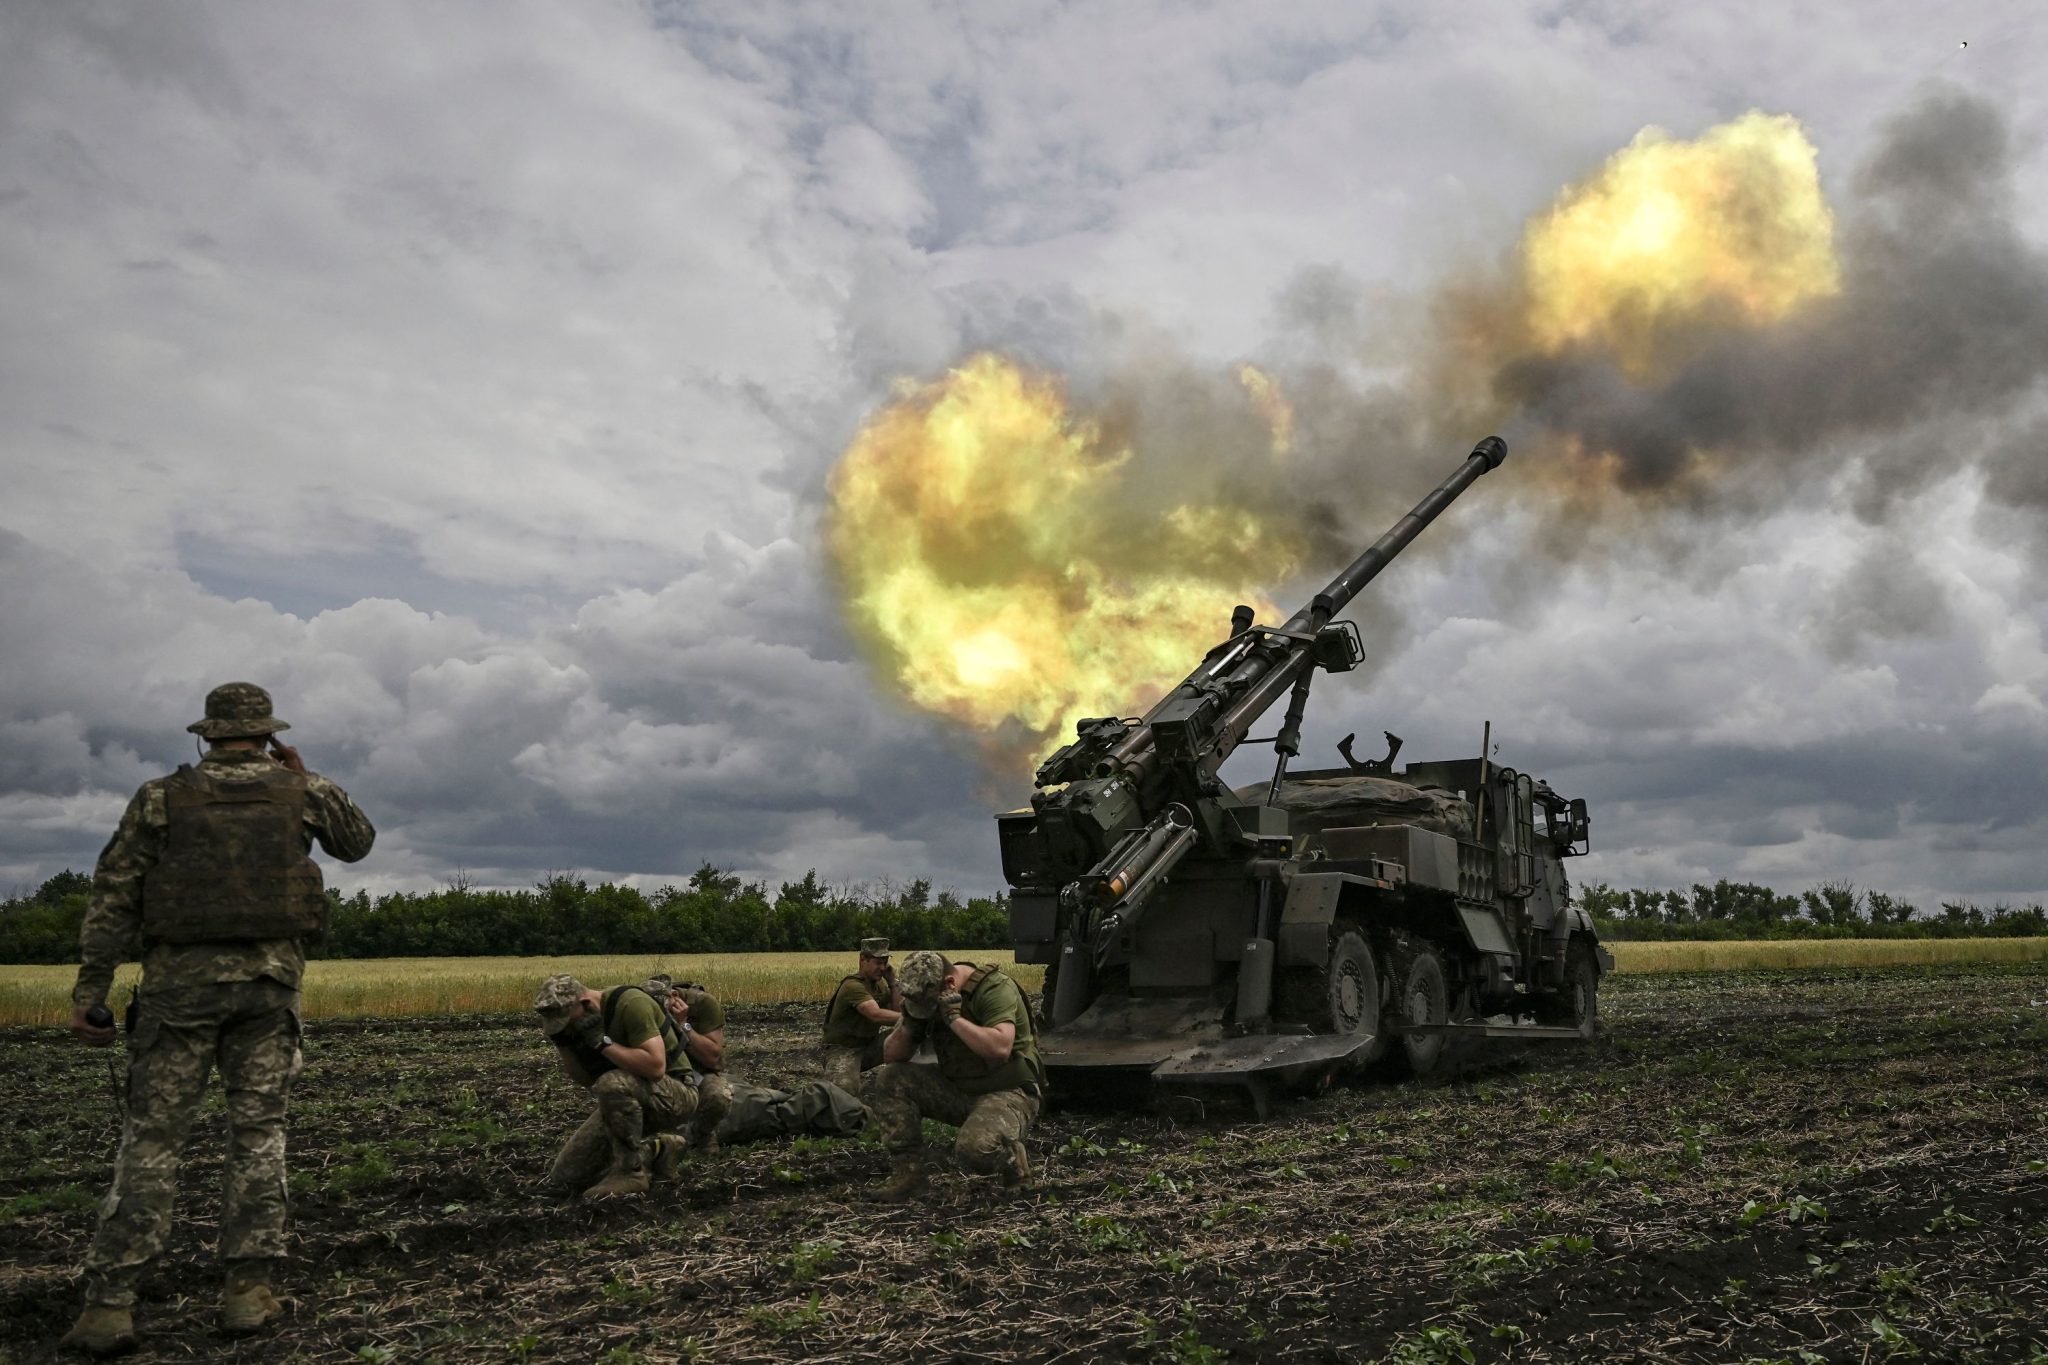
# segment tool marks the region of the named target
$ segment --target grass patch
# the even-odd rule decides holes
[[[29,1192],[0,1202],[0,1226],[39,1214],[83,1212],[95,1209],[100,1199],[89,1190],[76,1184],[66,1184],[51,1190]]]

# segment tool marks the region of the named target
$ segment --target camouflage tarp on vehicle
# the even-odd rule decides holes
[[[1352,774],[1347,776],[1284,781],[1279,804],[1290,812],[1292,830],[1297,837],[1327,829],[1371,825],[1408,825],[1465,839],[1472,838],[1471,805],[1453,792],[1435,788],[1420,788],[1395,779],[1366,774]],[[1254,801],[1265,799],[1265,784],[1240,789],[1238,795]]]

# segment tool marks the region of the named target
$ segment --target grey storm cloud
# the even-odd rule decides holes
[[[1701,351],[1662,387],[1635,391],[1586,363],[1486,377],[1523,409],[1525,461],[1545,430],[1595,430],[1635,452],[1648,480],[1682,440],[1711,442],[1745,473],[1696,518],[1581,527],[1546,516],[1511,457],[1360,604],[1375,670],[1319,685],[1309,749],[1396,728],[1416,753],[1470,752],[1488,718],[1512,759],[1593,800],[1600,845],[1586,875],[1645,886],[1738,874],[1795,886],[1839,875],[1920,895],[2040,896],[2048,822],[2023,774],[2048,737],[2048,659],[2028,552],[2045,498],[2039,60],[1990,32],[1954,61],[1954,16],[1903,3],[1825,16],[1678,7],[1305,3],[1248,11],[1167,4],[865,7],[504,0],[355,6],[346,17],[254,3],[143,8],[30,1],[0,8],[0,463],[0,890],[90,862],[136,783],[191,754],[184,731],[208,685],[240,675],[270,686],[313,762],[359,795],[384,834],[342,885],[520,884],[556,869],[659,883],[710,861],[757,876],[999,883],[989,811],[1025,795],[976,771],[973,742],[884,694],[850,643],[817,547],[826,471],[891,386],[993,348],[1053,371],[1141,451],[1118,513],[1140,531],[1169,492],[1285,511],[1331,571],[1485,434],[1414,391],[1434,284],[1484,274],[1525,217],[1648,123],[1695,131],[1753,106],[1800,115],[1821,148],[1842,226],[1843,295],[1793,330]],[[1268,423],[1232,370],[1248,359],[1279,376],[1295,410],[1295,447],[1284,468],[1258,458]],[[1905,51],[1965,88],[1909,98],[1894,76]]]

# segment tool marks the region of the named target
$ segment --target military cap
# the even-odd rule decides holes
[[[897,972],[897,984],[903,995],[906,1013],[917,1019],[929,1018],[942,991],[945,977],[950,968],[948,960],[937,951],[919,950],[907,954],[904,964]]]
[[[880,937],[861,938],[859,946],[860,955],[885,960],[890,957],[888,939]]]
[[[290,728],[288,724],[272,716],[272,700],[267,691],[256,684],[245,682],[230,682],[214,688],[206,697],[204,719],[187,726],[189,732],[207,739],[248,738],[267,735]]]
[[[586,989],[580,981],[566,973],[557,973],[545,978],[534,1000],[534,1010],[542,1015],[544,1032],[551,1036],[568,1025],[568,1010],[582,997]]]

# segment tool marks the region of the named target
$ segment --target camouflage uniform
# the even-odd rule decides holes
[[[128,1309],[144,1268],[161,1250],[168,1232],[181,1157],[212,1068],[221,1070],[229,1132],[218,1250],[223,1261],[273,1260],[285,1254],[286,1180],[284,1120],[289,1089],[300,1070],[300,987],[305,958],[301,941],[147,942],[142,933],[146,883],[171,842],[167,791],[179,778],[152,779],[135,794],[98,862],[81,936],[81,964],[72,999],[80,1007],[104,1002],[118,964],[140,953],[144,973],[132,1016],[125,1123],[111,1187],[84,1265],[88,1303]],[[340,861],[355,862],[370,852],[376,831],[339,785],[307,773],[300,836],[302,853],[318,845]],[[260,698],[260,708],[244,693],[229,696],[269,722],[258,734],[286,727],[268,718],[269,697],[249,684],[232,684],[208,697],[208,720],[187,728],[212,738],[239,736],[232,708],[215,699],[238,686]],[[262,750],[213,750],[197,766],[198,775],[232,783],[280,770]]]
[[[643,1015],[639,1025],[622,1031],[619,1041],[635,1047],[658,1030],[668,1059],[668,1072],[651,1082],[618,1067],[596,1052],[567,1040],[563,1013],[585,990],[573,977],[559,973],[544,982],[534,1004],[549,1037],[573,1056],[588,1081],[595,1108],[558,1150],[547,1177],[548,1184],[562,1190],[586,1190],[609,1172],[637,1174],[658,1165],[661,1149],[656,1137],[689,1129],[695,1143],[703,1147],[715,1135],[732,1102],[732,1088],[720,1073],[697,1071],[670,1016],[644,992],[629,988],[608,993],[601,1018],[604,1031],[620,1031],[622,1011]],[[690,1004],[692,1020],[705,1019],[710,1033],[724,1026],[723,1010],[715,998],[698,987],[678,987]]]
[[[871,1001],[885,1009],[893,1009],[894,980],[885,974],[870,980],[853,973],[842,979],[827,1006],[821,1047],[822,1079],[858,1097],[862,1073],[881,1066],[884,1026],[867,1018],[858,1011],[862,1001]],[[868,937],[860,942],[861,957],[882,960],[886,973],[889,954],[888,940]]]
[[[692,1085],[671,1073],[651,1082],[616,1069],[599,1076],[589,1088],[596,1101],[595,1109],[571,1134],[555,1156],[547,1177],[549,1184],[564,1191],[582,1191],[599,1182],[611,1169],[641,1170],[654,1160],[656,1151],[651,1139],[661,1133],[680,1132],[702,1111],[712,1132],[730,1103],[730,1091],[722,1077],[714,1075],[704,1078],[725,1094],[714,1115],[703,1084]]]
[[[869,1103],[885,1147],[897,1160],[904,1193],[921,1184],[922,1119],[930,1118],[958,1127],[953,1152],[968,1171],[1001,1174],[1008,1185],[1030,1178],[1022,1140],[1041,1107],[1044,1079],[1028,1004],[1017,984],[995,967],[980,968],[969,977],[957,1001],[961,1018],[988,1028],[1007,1021],[1015,1031],[1009,1059],[990,1064],[957,1038],[938,1014],[917,1017],[931,1008],[935,994],[923,978],[939,970],[919,959],[938,959],[938,955],[919,952],[906,959],[901,981],[908,1013],[903,1023],[921,1048],[928,1040],[936,1053],[937,1066],[907,1062],[886,1064],[877,1074]]]

